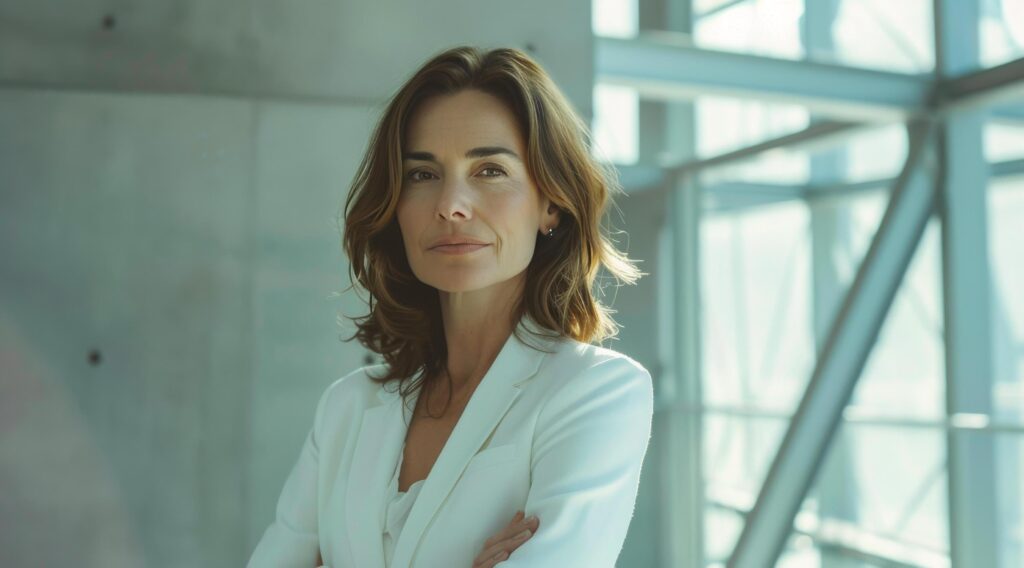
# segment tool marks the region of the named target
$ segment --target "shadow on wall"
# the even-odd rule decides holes
[[[0,555],[7,566],[142,566],[146,564],[141,540],[117,483],[117,478],[91,434],[91,427],[60,380],[60,375],[20,332],[10,314],[0,312],[0,528]]]

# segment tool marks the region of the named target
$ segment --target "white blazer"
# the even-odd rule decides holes
[[[469,568],[487,540],[506,525],[518,509],[539,517],[538,531],[499,565],[508,568],[614,567],[633,515],[641,470],[652,428],[653,391],[650,373],[632,358],[609,349],[571,340],[534,339],[529,333],[540,328],[527,316],[519,323],[519,332],[545,353],[510,336],[469,401],[425,481],[395,545],[392,568]],[[264,532],[249,561],[249,568],[276,567],[315,568],[318,551],[329,568],[384,568],[383,523],[385,493],[401,452],[416,394],[404,407],[393,383],[384,388],[366,378],[368,373],[380,376],[383,364],[359,368],[331,384],[320,398],[311,430],[277,500],[276,518]]]

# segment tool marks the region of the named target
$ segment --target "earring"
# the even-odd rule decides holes
[[[549,228],[549,230],[546,236],[550,238],[553,237],[554,228]]]

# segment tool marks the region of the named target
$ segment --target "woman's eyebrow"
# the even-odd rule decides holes
[[[469,150],[465,155],[466,158],[472,158],[485,157],[498,154],[505,154],[510,156],[521,162],[522,161],[516,152],[504,147],[498,146],[489,146],[487,147],[480,147]],[[425,152],[417,151],[415,152],[403,153],[403,160],[407,160],[428,161],[437,163],[436,157],[431,152]]]

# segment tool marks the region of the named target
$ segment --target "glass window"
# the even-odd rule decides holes
[[[1024,475],[1024,435],[1019,426],[1024,422],[1024,294],[1024,264],[1020,246],[1024,239],[1024,174],[991,179],[988,194],[989,232],[989,249],[992,278],[991,338],[993,343],[993,415],[997,421],[1017,426],[1017,430],[996,434],[997,495],[999,499],[1000,549],[1002,567],[1024,566],[1024,490],[1020,481]],[[1013,157],[1019,146],[993,136],[986,140],[989,155]]]
[[[636,90],[628,87],[598,83],[593,90],[594,112],[592,127],[594,142],[592,150],[595,156],[602,160],[621,165],[637,164],[639,151],[638,136],[639,108],[639,98]]]
[[[709,215],[701,225],[701,261],[704,349],[703,366],[705,402],[715,404],[791,409],[808,378],[814,354],[809,305],[810,290],[807,206],[799,200],[752,209],[734,214]]]
[[[842,0],[832,26],[832,53],[827,46],[817,46],[820,50],[813,50],[814,58],[820,60],[831,59],[835,62],[847,65],[914,74],[930,73],[934,68],[934,44],[932,0],[900,0],[896,2],[885,0]]]
[[[997,483],[997,494],[1000,504],[999,508],[1001,568],[1011,568],[1024,566],[1024,490],[1021,480],[1024,475],[1024,432],[1019,431],[995,434],[995,452]]]
[[[903,168],[907,154],[907,139],[905,126],[901,124],[891,124],[872,127],[856,132],[849,138],[844,181],[853,182],[891,178],[895,178]]]
[[[836,527],[821,533],[842,538],[835,545],[872,550],[872,542],[882,539],[902,547],[901,553],[920,557],[914,565],[930,565],[928,560],[948,550],[948,530],[945,440],[945,431],[942,427],[921,428],[898,424],[872,422],[870,417],[882,416],[893,419],[927,418],[940,419],[944,416],[944,360],[941,312],[940,237],[938,219],[930,220],[904,276],[853,393],[846,416],[854,419],[842,422],[829,445],[826,458],[802,509],[801,516],[814,527]],[[849,230],[837,239],[832,265],[842,297],[847,292],[888,204],[888,192],[875,192],[846,199]]]
[[[812,144],[767,151],[745,160],[702,170],[698,178],[707,198],[699,229],[701,305],[702,474],[705,485],[704,540],[707,566],[725,566],[815,367],[818,349],[874,238],[907,155],[905,125],[878,123]],[[948,565],[949,533],[944,324],[941,224],[937,217],[927,224],[886,315],[839,426],[778,563],[782,567],[888,565],[884,559],[854,558],[807,527],[836,531],[854,548],[871,549],[873,543],[890,542],[908,565]],[[702,48],[930,76],[935,68],[933,0],[836,0],[817,4],[800,0],[693,0],[694,44]],[[985,155],[995,173],[988,190],[989,250],[992,270],[993,418],[1008,427],[980,434],[995,438],[1002,566],[1024,566],[1024,446],[1020,424],[1024,424],[1024,293],[1024,170],[1024,123],[995,111],[984,132]],[[707,159],[805,129],[813,118],[805,107],[707,94],[693,99],[695,156]],[[598,84],[594,92],[594,133],[599,153],[619,164],[637,163],[639,98],[633,89]],[[980,57],[987,67],[1024,56],[1024,0],[980,0]],[[595,0],[594,33],[633,38],[637,32],[637,0]]]
[[[813,526],[838,528],[823,532],[825,537],[840,537],[843,546],[870,551],[890,560],[918,558],[910,565],[933,566],[929,560],[948,555],[948,533],[946,443],[945,430],[940,428],[908,428],[904,426],[851,423],[847,421],[837,431],[815,483],[802,508],[802,515],[814,519]],[[877,541],[892,543],[888,548],[878,546]]]
[[[696,146],[698,157],[709,157],[745,147],[804,129],[809,125],[809,114],[804,106],[783,104],[767,104],[763,102],[716,96],[702,96],[697,98],[694,105],[697,136]],[[701,178],[703,183],[710,184],[733,181],[803,184],[808,181],[809,164],[806,152],[783,148],[762,153],[744,161],[726,166],[702,171]]]
[[[789,59],[801,59],[804,54],[800,33],[800,26],[803,0],[748,0],[720,7],[716,6],[702,10],[695,5],[696,14],[707,14],[694,20],[694,41],[697,46],[709,49],[747,53]]]
[[[855,409],[892,416],[932,419],[941,419],[945,414],[945,386],[940,239],[940,225],[934,217],[928,224],[896,295],[852,397],[851,406]],[[879,208],[872,212],[880,216],[882,212]]]
[[[756,418],[733,416],[711,412],[705,415],[703,454],[706,500],[704,539],[705,557],[710,564],[724,563],[731,554],[744,524],[743,514],[751,509],[784,434],[788,422],[775,418]]]
[[[695,112],[697,124],[697,152],[699,156],[708,157],[744,147],[773,138],[805,129],[809,123],[809,113],[805,107],[791,104],[770,104],[758,101],[718,96],[698,96],[695,102]]]
[[[725,7],[731,3],[736,3],[736,0],[693,0],[692,5],[692,9],[695,14],[700,15],[706,14],[710,12],[719,10]]]
[[[981,56],[982,64],[987,67],[994,66],[1017,58],[1024,57],[1024,0],[989,0],[978,2],[981,9],[981,18],[979,24],[979,31],[981,46]]]
[[[992,180],[988,195],[989,227],[989,248],[992,270],[992,325],[994,387],[995,414],[1001,419],[1024,424],[1024,293],[1024,253],[1020,250],[1024,239],[1024,176]]]
[[[592,0],[592,30],[595,35],[606,37],[632,38],[637,36],[638,30],[638,13],[637,0]]]
[[[1004,123],[991,121],[986,124],[984,131],[984,144],[986,161],[993,162],[1024,159],[1024,124],[1016,123]]]

